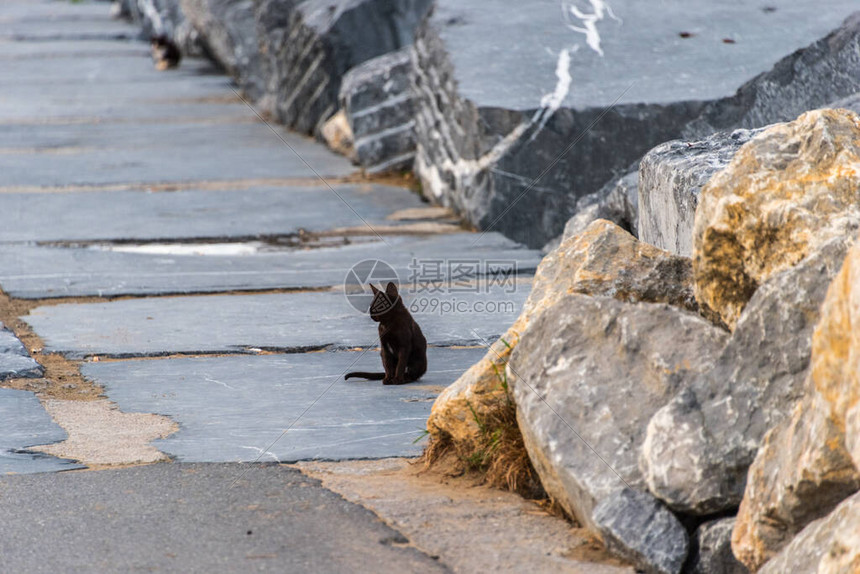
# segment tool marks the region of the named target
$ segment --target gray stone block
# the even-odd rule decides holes
[[[692,257],[693,227],[698,198],[702,188],[714,173],[726,167],[740,147],[762,130],[748,130],[740,129],[732,132],[720,132],[700,141],[671,141],[660,145],[648,152],[641,161],[639,172],[639,228],[641,240],[676,254]]]
[[[0,284],[5,292],[14,297],[32,299],[60,297],[185,294],[274,289],[304,289],[342,286],[351,268],[363,260],[377,260],[385,262],[406,282],[414,268],[438,262],[444,268],[456,253],[456,261],[474,261],[479,269],[466,269],[461,278],[475,278],[486,272],[486,262],[495,261],[497,266],[510,264],[519,274],[533,272],[540,260],[539,252],[524,249],[498,234],[485,238],[476,246],[471,246],[475,236],[463,233],[428,237],[388,237],[385,242],[377,240],[351,245],[312,249],[267,247],[264,242],[238,243],[238,247],[254,248],[258,243],[260,252],[254,254],[224,255],[196,255],[187,251],[195,248],[194,243],[173,245],[186,251],[172,254],[169,245],[112,245],[117,251],[101,248],[49,247],[13,245],[0,245]],[[142,247],[152,252],[122,252]],[[209,246],[204,243],[197,247],[204,249]]]
[[[45,141],[54,136],[54,146],[61,141],[70,148],[67,153],[52,154],[50,162],[40,153],[18,155],[15,162],[8,162],[0,174],[0,186],[31,186],[118,185],[136,183],[163,184],[198,181],[203,173],[208,181],[287,179],[306,179],[320,183],[317,177],[330,178],[347,176],[355,171],[348,160],[296,134],[281,133],[291,150],[262,123],[249,123],[240,128],[232,123],[190,126],[178,122],[137,126],[137,136],[128,136],[128,125],[101,126],[91,124],[71,130],[61,127],[39,130],[42,134],[23,136],[24,141],[40,138]],[[172,145],[158,145],[161,140],[183,148],[184,153],[177,153]],[[99,142],[92,147],[81,147],[83,142]],[[235,138],[232,145],[224,145],[227,137]]]
[[[410,84],[412,69],[411,49],[407,48],[372,59],[352,69],[345,75],[340,94],[340,100],[355,137],[355,146],[358,162],[370,172],[391,171],[399,169],[410,168],[414,158],[415,147],[414,120],[415,109]]]
[[[0,475],[9,474],[22,474],[84,468],[74,462],[39,453],[27,452],[28,447],[58,442],[67,439],[65,431],[53,422],[34,394],[26,391],[0,388]]]
[[[639,177],[639,165],[635,165],[629,170],[623,174],[614,178],[596,192],[580,199],[577,203],[577,214],[566,223],[563,235],[564,239],[580,234],[595,220],[600,219],[611,221],[635,237],[639,238],[638,224],[639,218],[638,199]]]
[[[860,114],[860,92],[855,94],[831,103],[825,106],[831,108],[843,108],[848,109]]]
[[[280,121],[299,131],[317,134],[323,122],[336,112],[342,80],[348,70],[371,59],[412,44],[414,30],[430,7],[430,0],[337,0],[333,2],[310,0],[299,2],[288,0],[258,0],[257,5],[257,19],[262,51],[271,60],[271,76],[267,85],[273,98],[275,114]]]
[[[829,10],[832,17],[845,21],[832,23],[829,34],[779,60],[772,68],[742,85],[733,96],[709,103],[703,111],[702,115],[684,129],[685,139],[699,138],[715,131],[742,128],[756,128],[779,122],[793,120],[803,112],[827,106],[832,102],[860,92],[860,12],[848,15],[848,10],[857,10],[857,4],[841,4],[826,9],[823,4],[807,5],[810,11]],[[817,18],[813,13],[799,15],[809,23]]]
[[[411,167],[414,156],[415,141],[414,130],[414,121],[409,120],[406,124],[377,133],[364,136],[355,140],[355,149],[359,164],[365,167],[369,173],[380,173],[386,171],[394,171]]]
[[[414,441],[421,438],[433,401],[439,392],[482,356],[486,349],[428,349],[429,371],[416,383],[399,386],[384,386],[378,381],[342,380],[347,371],[382,371],[379,351],[293,354],[250,357],[198,358],[89,363],[84,364],[82,373],[105,387],[107,396],[126,412],[151,412],[169,416],[181,426],[178,432],[154,442],[156,447],[184,462],[274,461],[287,462],[309,459],[355,459],[419,455],[425,445]]]
[[[342,293],[301,293],[136,299],[94,304],[67,304],[34,309],[25,319],[43,339],[47,352],[60,352],[75,358],[97,355],[118,357],[161,356],[177,353],[205,354],[254,352],[254,348],[288,351],[328,348],[341,349],[376,345],[378,340],[376,326],[367,315],[356,311]],[[436,294],[432,293],[406,294],[405,299],[431,345],[483,345],[501,336],[515,320],[527,295],[527,287],[521,284],[515,293],[505,293],[501,290],[489,293]]]
[[[141,28],[141,36],[147,40],[157,36],[165,36],[172,40],[183,53],[197,55],[200,51],[198,32],[185,17],[179,0],[117,0],[116,14],[129,20]]]
[[[250,0],[181,0],[181,9],[198,34],[205,53],[215,60],[229,74],[233,77],[240,88],[252,101],[259,101],[265,94],[266,77],[268,76],[267,61],[260,55],[254,8],[254,2]]]
[[[642,450],[640,467],[650,490],[673,509],[690,514],[704,515],[736,508],[743,495],[749,469],[766,431],[791,414],[793,406],[802,398],[810,363],[812,335],[830,282],[840,269],[851,240],[843,238],[831,241],[792,268],[773,276],[760,286],[746,307],[728,343],[711,370],[702,374],[658,412],[650,421]]]
[[[660,9],[638,1],[613,2],[611,9],[595,1],[589,11],[569,4],[537,3],[524,12],[519,4],[509,3],[489,9],[479,1],[439,0],[431,18],[417,35],[415,88],[418,95],[416,170],[430,199],[453,207],[480,229],[494,229],[536,248],[561,233],[565,223],[575,213],[577,200],[595,191],[657,144],[680,136],[687,123],[700,116],[704,102],[731,96],[745,80],[769,69],[776,59],[827,34],[855,8],[852,2],[840,0],[813,7],[800,0],[782,3],[777,11],[765,11],[753,5],[677,2],[662,4]],[[574,141],[575,145],[567,155],[562,153]]]
[[[749,570],[742,563],[737,560],[732,552],[731,543],[732,530],[736,521],[734,517],[713,520],[705,523],[697,528],[690,541],[690,555],[685,570],[685,574],[748,574]]]
[[[0,322],[0,381],[12,378],[34,378],[41,377],[44,373],[43,367],[30,356],[27,350],[17,337]]]
[[[323,185],[297,185],[286,187],[256,187],[231,189],[229,182],[226,189],[192,189],[166,192],[116,191],[65,193],[7,193],[3,195],[4,205],[17,216],[0,229],[0,242],[38,242],[43,245],[58,242],[118,241],[127,242],[185,242],[196,239],[207,239],[211,242],[270,238],[288,241],[291,237],[297,240],[301,230],[313,234],[340,228],[365,228],[371,239],[377,239],[366,226],[398,225],[385,218],[394,210],[418,208],[423,205],[415,194],[401,188],[372,185],[332,185],[332,191]],[[513,245],[509,240],[488,235],[488,246]],[[52,225],[43,225],[47,219]]]
[[[639,569],[649,574],[679,574],[688,552],[688,534],[675,516],[650,494],[625,488],[604,499],[594,510],[594,519],[608,549],[630,561]]]
[[[675,525],[663,533],[664,526],[678,522],[651,494],[617,495],[622,488],[644,490],[645,484],[637,463],[649,419],[696,375],[711,369],[725,342],[726,333],[697,316],[664,304],[631,304],[604,297],[569,295],[530,322],[508,363],[508,379],[517,407],[517,418],[528,453],[548,494],[585,527],[602,532],[609,530],[618,553],[640,564],[672,564],[656,571],[678,571],[686,553],[686,534],[675,536]],[[648,555],[661,532],[667,538],[652,549],[658,556],[664,551],[660,544],[668,544],[664,559]],[[656,530],[625,526],[632,521],[647,525],[653,516]],[[630,510],[630,505],[643,510]]]

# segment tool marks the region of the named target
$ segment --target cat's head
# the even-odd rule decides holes
[[[399,293],[397,287],[394,283],[389,282],[383,291],[370,284],[374,296],[369,309],[371,319],[377,322],[381,321],[384,315],[394,309],[399,301]]]

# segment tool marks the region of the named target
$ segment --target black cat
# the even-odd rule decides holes
[[[165,35],[159,35],[151,38],[151,50],[154,63],[157,70],[162,71],[177,67],[181,60],[181,52],[174,42]]]
[[[408,311],[399,295],[396,285],[389,282],[384,292],[371,285],[374,297],[370,307],[370,318],[380,324],[378,328],[381,346],[381,355],[385,373],[351,372],[346,374],[344,378],[358,377],[370,380],[382,380],[384,385],[399,385],[416,381],[427,371],[426,340],[420,328]]]

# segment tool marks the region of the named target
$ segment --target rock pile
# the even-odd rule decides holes
[[[860,116],[850,111],[825,109],[804,113],[796,120],[738,137],[720,136],[690,150],[690,159],[677,152],[688,185],[701,186],[687,238],[692,258],[675,255],[641,242],[608,221],[592,222],[583,233],[566,238],[540,265],[532,294],[504,352],[491,353],[437,399],[429,429],[438,439],[470,441],[470,408],[493,409],[505,395],[490,375],[503,366],[524,442],[545,489],[570,515],[602,537],[609,548],[646,572],[709,572],[780,571],[787,564],[807,564],[807,571],[842,572],[858,558],[852,535],[832,527],[856,528],[860,507],[852,496],[860,487],[860,405],[860,245],[853,246],[860,229]],[[672,146],[662,146],[651,154],[672,154]]]
[[[272,117],[298,130],[326,137],[371,172],[413,166],[429,199],[452,207],[479,228],[494,228],[535,248],[550,243],[521,316],[483,358],[438,397],[427,425],[434,440],[467,446],[478,439],[481,419],[514,402],[525,448],[545,488],[567,513],[601,537],[608,547],[646,572],[860,572],[860,246],[856,245],[860,220],[860,13],[841,21],[854,6],[852,0],[830,0],[823,6],[788,0],[773,10],[696,1],[669,8],[702,20],[702,26],[680,35],[671,19],[636,0],[590,1],[593,14],[564,1],[559,23],[557,7],[539,6],[525,13],[516,2],[491,10],[472,0],[435,0],[410,0],[122,0],[121,5],[147,29],[191,38],[233,76],[246,97]],[[668,78],[659,85],[634,80],[651,76]],[[712,36],[729,22],[741,31]],[[673,75],[657,74],[667,64]]]
[[[266,115],[296,130],[319,136],[327,120],[343,108],[356,138],[355,160],[373,172],[410,167],[414,156],[413,113],[409,83],[412,65],[409,51],[401,52],[389,59],[379,58],[411,46],[415,29],[430,9],[431,0],[335,0],[331,2],[280,0],[119,0],[119,13],[139,23],[146,36],[164,34],[170,37],[187,53],[204,53],[232,76],[245,98]],[[368,83],[380,88],[381,94],[368,95]]]

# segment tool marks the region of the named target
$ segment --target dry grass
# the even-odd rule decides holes
[[[480,416],[472,408],[472,415],[480,430],[479,439],[473,443],[456,443],[446,436],[431,436],[430,442],[422,457],[425,468],[443,469],[452,475],[472,475],[479,483],[518,493],[525,498],[533,500],[545,500],[549,510],[553,507],[528,456],[516,418],[516,407],[505,392],[506,400],[499,403],[499,408]]]

